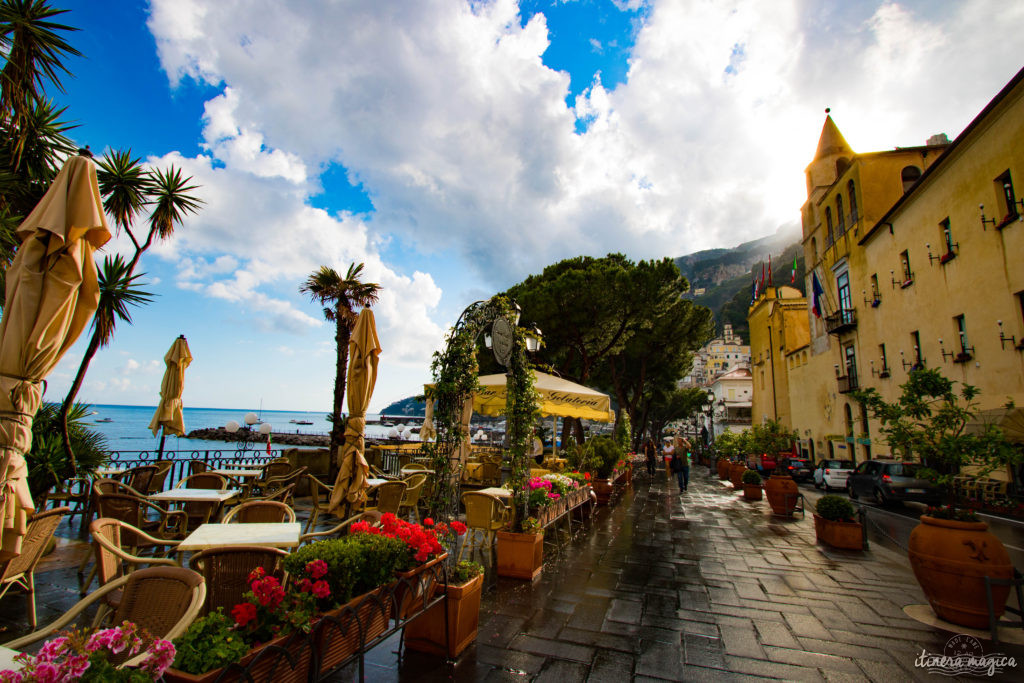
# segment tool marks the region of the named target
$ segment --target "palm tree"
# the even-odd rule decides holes
[[[360,280],[364,265],[352,263],[343,279],[333,268],[322,266],[310,276],[300,287],[300,292],[309,294],[311,298],[324,306],[323,312],[326,320],[336,324],[335,336],[337,351],[336,371],[332,417],[331,444],[331,459],[335,461],[344,439],[345,426],[342,417],[344,403],[347,371],[349,340],[357,318],[355,307],[363,308],[371,306],[377,302],[380,288],[377,283],[365,283]]]
[[[118,320],[131,324],[129,307],[141,305],[151,300],[151,295],[136,288],[137,280],[142,274],[135,275],[134,271],[142,255],[152,244],[155,238],[166,239],[172,236],[175,228],[189,214],[197,211],[203,201],[189,193],[198,186],[190,185],[191,177],[185,179],[177,168],[148,170],[143,167],[139,159],[133,159],[130,150],[112,152],[98,163],[97,176],[106,213],[113,218],[116,228],[125,232],[134,246],[134,254],[126,263],[121,256],[106,259],[99,279],[101,292],[100,304],[94,319],[92,335],[75,378],[61,406],[61,420],[65,453],[75,471],[75,458],[67,431],[67,416],[81,387],[92,359],[97,351],[112,341]],[[151,207],[144,238],[136,232],[135,221],[147,207]]]

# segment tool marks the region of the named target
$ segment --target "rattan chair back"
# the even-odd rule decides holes
[[[466,525],[470,528],[491,531],[500,529],[506,525],[508,521],[507,506],[496,496],[475,491],[468,491],[463,493],[461,499],[466,511]]]
[[[201,611],[206,592],[203,577],[193,570],[179,567],[151,567],[133,571],[124,587],[120,602],[112,618],[112,623],[120,624],[124,621],[130,621],[145,629],[155,638],[173,638],[186,629]]]
[[[366,510],[375,510],[382,513],[390,512],[397,515],[400,511],[401,506],[407,487],[406,481],[390,481],[376,486],[376,504]]]
[[[262,546],[230,546],[203,550],[192,556],[188,565],[204,577],[208,591],[202,614],[208,613],[222,606],[227,614],[237,604],[243,601],[243,596],[249,589],[248,577],[252,571],[258,567],[262,567],[268,575],[283,578],[283,558],[288,556],[288,552],[281,549]]]
[[[297,520],[294,510],[287,504],[277,501],[248,501],[233,508],[225,514],[222,523],[293,523]]]
[[[261,480],[265,482],[276,477],[281,477],[286,476],[292,471],[292,467],[290,463],[286,461],[285,462],[275,461],[264,466],[261,478]]]
[[[157,470],[151,479],[147,494],[150,495],[157,493],[163,490],[167,477],[173,465],[172,461],[167,460],[156,463]]]
[[[144,494],[149,491],[151,482],[153,478],[157,473],[158,469],[157,465],[142,465],[127,470],[119,479],[135,490]]]
[[[68,507],[60,507],[33,515],[27,526],[26,534],[23,540],[20,554],[0,564],[0,599],[4,596],[12,585],[18,585],[25,589],[27,594],[28,620],[33,629],[36,625],[36,617],[34,571],[63,516],[72,512]]]
[[[202,473],[192,474],[182,479],[176,484],[176,488],[186,488],[216,490],[225,489],[227,482],[221,475],[210,472],[204,472]]]
[[[193,459],[189,461],[189,474],[191,475],[205,472],[209,469],[208,465],[205,461]]]

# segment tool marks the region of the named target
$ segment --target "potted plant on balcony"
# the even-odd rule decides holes
[[[543,564],[543,527],[535,517],[528,517],[513,524],[511,530],[501,530],[496,533],[497,575],[505,577],[534,580],[541,573]]]
[[[897,400],[887,403],[873,388],[858,392],[854,395],[880,423],[880,429],[894,455],[910,461],[915,455],[934,473],[932,478],[945,487],[949,497],[949,506],[928,509],[912,532],[908,543],[911,566],[930,604],[938,616],[955,624],[976,628],[988,628],[989,622],[984,578],[1011,579],[1014,569],[1004,546],[971,511],[957,508],[952,483],[962,466],[971,466],[977,476],[983,476],[998,468],[1019,464],[1022,455],[995,425],[978,425],[968,428],[976,413],[978,389],[965,383],[956,391],[953,382],[934,369],[913,369]],[[992,586],[992,597],[997,620],[1002,613],[1009,590],[1009,586]]]
[[[821,497],[817,502],[814,516],[816,539],[834,548],[854,550],[861,550],[863,546],[863,531],[862,526],[855,518],[855,511],[852,504],[847,498],[836,495],[829,494]]]
[[[758,501],[762,500],[762,479],[758,472],[748,469],[743,473],[742,480],[742,486],[745,499],[749,501]]]
[[[445,639],[445,604],[439,603],[411,621],[405,628],[405,645],[412,650],[455,658],[460,654],[476,639],[479,620],[479,611],[483,579],[483,567],[475,562],[462,561],[454,568],[445,592],[448,613],[447,620],[448,626],[447,643]]]

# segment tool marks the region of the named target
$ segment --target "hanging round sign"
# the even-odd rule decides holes
[[[507,366],[512,353],[513,343],[513,331],[510,322],[503,317],[497,317],[493,322],[491,331],[493,352],[496,360],[502,367]]]

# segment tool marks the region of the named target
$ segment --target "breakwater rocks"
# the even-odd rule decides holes
[[[197,429],[188,433],[185,438],[191,438],[230,442],[239,442],[246,436],[251,436],[250,443],[265,443],[266,439],[258,434],[247,434],[240,430],[233,433],[227,432],[223,427]],[[320,447],[327,447],[330,443],[329,435],[300,434],[274,431],[271,435],[271,440],[273,444]]]

